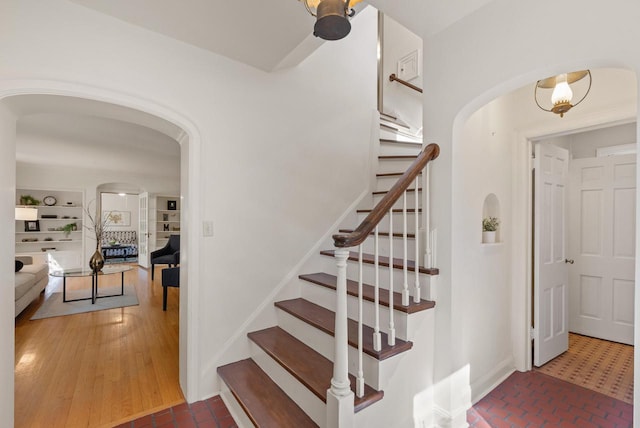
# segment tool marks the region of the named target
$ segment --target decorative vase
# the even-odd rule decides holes
[[[89,260],[89,265],[92,271],[95,273],[99,272],[104,266],[104,259],[98,247],[96,250]]]
[[[495,243],[496,241],[496,231],[483,231],[482,234],[482,242],[485,243]]]

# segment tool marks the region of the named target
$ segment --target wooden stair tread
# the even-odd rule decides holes
[[[285,311],[295,317],[332,336],[335,334],[335,313],[332,311],[301,298],[298,298],[284,301],[276,302],[275,306]],[[393,347],[388,345],[388,338],[386,333],[382,332],[381,351],[375,351],[373,347],[373,335],[374,331],[372,327],[363,324],[363,352],[381,361],[411,349],[412,343],[396,338],[396,343]],[[348,341],[350,346],[358,348],[358,324],[356,320],[348,319]]]
[[[436,268],[431,268],[419,267],[419,272],[428,275],[438,275],[440,271]],[[370,264],[374,264],[374,254],[363,253],[363,263]],[[393,268],[398,269],[404,269],[403,259],[397,258],[393,258]],[[387,267],[389,266],[389,258],[385,256],[379,256],[379,265]],[[348,260],[353,261],[358,261],[358,252],[350,251],[349,254]],[[326,256],[335,257],[335,250],[324,250],[319,253]],[[413,272],[415,268],[415,262],[411,260],[407,260],[407,266],[409,271]]]
[[[389,173],[377,173],[376,176],[377,178],[392,177],[400,177],[405,173],[403,172],[393,172]],[[422,174],[422,172],[419,173]]]
[[[419,147],[423,146],[421,141],[413,141],[399,140],[387,138],[381,138],[378,140],[382,143],[403,144],[415,146]]]
[[[417,209],[412,208],[405,211],[408,213],[415,213],[416,211],[419,213],[423,212],[421,208]],[[358,208],[357,213],[368,213],[372,211],[372,209],[359,209]],[[394,209],[391,211],[395,214],[402,213],[403,211],[403,209]]]
[[[374,195],[383,195],[389,192],[390,191],[375,191],[371,193]],[[415,189],[407,189],[406,192],[411,193],[415,192]],[[422,192],[422,188],[418,188],[418,192]]]
[[[377,157],[380,160],[405,160],[416,159],[418,155],[381,155]]]
[[[329,388],[333,372],[333,363],[282,329],[277,326],[250,333],[247,336],[292,375],[296,378],[326,404],[326,395]],[[355,397],[353,409],[357,412],[382,399],[384,395],[383,391],[377,391],[365,384],[365,391],[362,398]],[[355,391],[355,377],[349,375],[352,391]]]
[[[255,426],[270,427],[318,427],[304,411],[280,389],[258,365],[251,359],[246,359],[223,366],[218,367],[217,371],[219,375],[226,384]]]
[[[402,293],[394,291],[394,308],[395,310],[409,314],[415,313],[433,308],[436,302],[422,299],[416,304],[411,297],[408,306],[402,306]],[[325,273],[301,274],[299,278],[317,285],[336,290],[336,276]],[[374,286],[367,284],[363,284],[363,300],[374,302]],[[358,296],[358,281],[347,280],[347,294],[356,297]],[[380,288],[379,293],[379,301],[381,305],[389,307],[389,290]]]
[[[341,229],[340,228],[339,233],[351,233],[355,230],[351,229]],[[401,233],[393,233],[393,237],[398,238],[403,238],[403,234]],[[415,239],[415,234],[411,233],[407,233],[407,238],[411,239]],[[386,232],[379,232],[378,235],[388,237],[390,233]],[[374,232],[371,232],[370,235],[374,235]]]
[[[385,113],[380,112],[380,119],[406,128],[409,129],[410,127],[408,124],[396,117],[392,115]]]

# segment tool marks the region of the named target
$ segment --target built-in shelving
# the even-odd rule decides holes
[[[16,192],[16,208],[37,208],[37,218],[33,220],[15,220],[15,252],[19,255],[31,255],[42,261],[46,261],[48,253],[53,251],[60,252],[73,252],[77,260],[82,258],[84,242],[83,223],[83,205],[84,199],[83,192],[79,191],[48,190],[40,189],[28,189],[18,188]],[[32,200],[27,206],[21,198],[27,194],[40,203],[34,206]],[[65,230],[66,225],[75,225]]]
[[[166,196],[156,195],[156,215],[155,228],[156,232],[155,247],[157,249],[165,246],[168,240],[170,235],[179,235],[181,227],[180,220],[180,209],[181,205],[179,196]]]

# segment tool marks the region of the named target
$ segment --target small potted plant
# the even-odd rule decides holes
[[[485,243],[496,243],[496,232],[498,228],[500,222],[498,218],[494,217],[485,217],[482,222],[482,231],[483,229],[482,242]]]

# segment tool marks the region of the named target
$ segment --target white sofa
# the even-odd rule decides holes
[[[48,265],[45,263],[38,263],[34,264],[32,256],[18,256],[15,258],[24,264],[20,271],[15,273],[15,318],[45,289],[49,279],[48,272]]]

